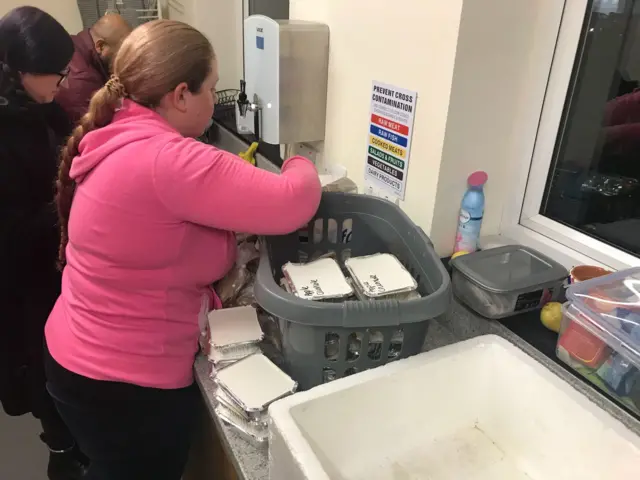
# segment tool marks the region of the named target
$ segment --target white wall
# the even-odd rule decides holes
[[[460,202],[466,187],[466,177],[475,170],[484,169],[489,173],[484,233],[498,233],[503,209],[510,201],[506,196],[507,186],[518,173],[509,169],[517,155],[531,155],[561,15],[563,2],[556,0],[386,0],[291,0],[291,18],[320,21],[330,25],[331,35],[326,138],[324,148],[325,163],[338,163],[347,166],[350,175],[362,188],[371,82],[375,79],[418,92],[406,201],[401,205],[413,220],[427,231],[441,255],[451,254]]]
[[[10,10],[19,6],[28,5],[37,7],[47,12],[56,18],[71,34],[75,34],[82,30],[82,22],[76,0],[0,0],[0,16],[4,15]]]
[[[426,230],[430,230],[434,209],[452,77],[462,0],[348,0],[290,0],[290,15],[292,19],[313,20],[328,24],[330,28],[330,54],[326,135],[324,150],[325,162],[343,164],[362,190],[372,81],[376,80],[418,92],[406,201],[403,206],[409,215]]]

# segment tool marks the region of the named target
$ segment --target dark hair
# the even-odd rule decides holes
[[[4,62],[12,70],[25,73],[40,74],[50,74],[59,73],[66,68],[74,53],[74,46],[71,38],[62,25],[49,14],[35,7],[25,6],[13,9],[0,19],[0,62]]]

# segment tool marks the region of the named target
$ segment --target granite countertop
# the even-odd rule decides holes
[[[205,403],[211,415],[225,451],[235,468],[238,475],[239,480],[268,480],[268,445],[259,447],[249,441],[236,430],[220,420],[214,412],[215,404],[214,396],[215,392],[215,386],[209,375],[210,367],[207,358],[199,356],[195,364],[195,377],[204,397]]]
[[[634,432],[640,436],[640,422],[610,401],[596,390],[582,381],[498,322],[482,319],[454,300],[446,317],[434,320],[428,332],[423,351],[427,351],[485,334],[494,334],[504,337],[544,365],[613,416],[619,420]],[[214,385],[209,376],[209,366],[205,358],[199,357],[195,366],[196,377],[225,449],[236,469],[240,480],[268,480],[268,446],[258,447],[246,440],[231,427],[223,424],[214,413]]]

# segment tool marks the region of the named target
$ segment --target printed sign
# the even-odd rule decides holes
[[[374,81],[372,87],[368,142],[365,170],[365,183],[382,189],[394,196],[404,200],[405,196],[408,165],[417,97],[417,93]]]

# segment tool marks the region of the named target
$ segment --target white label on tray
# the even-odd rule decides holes
[[[345,297],[353,293],[350,286],[347,282],[338,264],[333,258],[323,258],[305,265],[291,264],[285,265],[283,269],[297,295],[302,298],[313,299]]]
[[[363,286],[366,288],[369,293],[376,294],[384,294],[387,290],[380,280],[379,276],[374,274],[369,276],[369,280],[363,282]]]
[[[263,333],[259,323],[256,308],[250,307],[238,307],[211,311],[208,316],[209,328],[211,336],[211,344],[217,347],[222,347],[250,342],[259,342],[263,337]]]
[[[253,412],[262,410],[270,403],[286,395],[294,392],[297,386],[296,382],[283,372],[262,354],[256,353],[219,371],[216,377],[216,382],[224,388],[237,400],[246,411]]]
[[[303,296],[310,297],[319,296],[323,296],[326,294],[322,288],[318,279],[311,279],[309,285],[305,285],[301,287],[301,292]]]
[[[411,275],[395,256],[388,254],[377,254],[364,257],[355,257],[348,260],[345,263],[351,274],[360,285],[368,296],[382,296],[382,295],[414,290],[417,288],[417,284]]]

